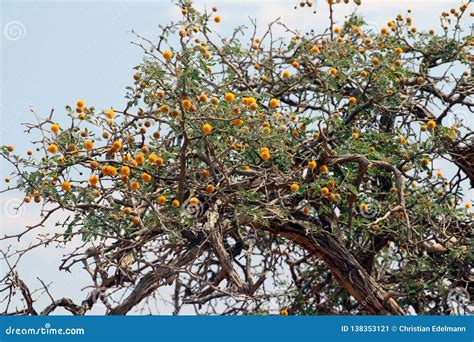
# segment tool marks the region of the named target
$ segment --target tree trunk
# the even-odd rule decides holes
[[[294,223],[289,223],[284,225],[273,224],[268,230],[274,233],[286,238],[301,246],[312,254],[325,262],[340,285],[345,289],[366,309],[372,314],[386,314],[401,315],[405,314],[395,301],[357,261],[344,245],[340,244],[329,232],[323,230],[316,232],[307,233],[304,227]]]

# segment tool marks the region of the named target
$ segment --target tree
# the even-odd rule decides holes
[[[137,34],[137,43],[145,55],[126,91],[127,107],[99,110],[83,100],[65,108],[71,124],[60,128],[52,114],[25,127],[28,133],[39,133],[35,154],[16,155],[13,146],[2,146],[2,156],[11,166],[16,184],[6,190],[21,189],[26,195],[22,205],[42,204],[43,214],[39,224],[18,235],[2,238],[14,240],[46,223],[52,214],[63,210],[72,214],[61,226],[61,233],[43,237],[35,247],[69,244],[74,236],[84,241],[74,253],[65,255],[60,270],[71,271],[83,265],[91,278],[93,289],[82,303],[73,303],[69,298],[57,299],[41,311],[36,311],[30,290],[12,266],[1,282],[8,299],[18,288],[25,299],[25,309],[15,313],[6,306],[5,313],[48,314],[61,307],[81,316],[102,300],[109,315],[122,315],[152,299],[157,288],[174,285],[175,314],[185,305],[193,305],[199,313],[268,314],[270,301],[277,301],[282,314],[404,314],[411,310],[419,314],[451,314],[471,308],[460,298],[472,293],[472,218],[469,201],[463,199],[462,188],[474,184],[474,148],[472,127],[456,118],[457,113],[472,113],[471,37],[462,30],[462,18],[469,16],[467,3],[441,15],[441,31],[417,32],[409,13],[392,19],[376,33],[355,13],[337,27],[332,15],[340,4],[330,0],[330,27],[323,32],[300,35],[275,20],[261,37],[256,37],[256,23],[252,21],[253,31],[239,26],[229,38],[216,37],[212,29],[222,21],[215,8],[201,14],[188,0],[178,1],[183,21],[163,27],[157,43]],[[448,179],[434,166],[441,159],[457,172]],[[273,29],[281,24],[292,37],[275,37]],[[25,251],[3,251],[4,260],[24,255]]]

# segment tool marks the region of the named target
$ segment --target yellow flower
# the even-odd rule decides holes
[[[322,165],[320,168],[320,172],[324,173],[328,172],[328,167],[326,165]]]
[[[99,177],[96,175],[91,175],[89,178],[89,182],[92,186],[96,186],[97,185],[99,181]]]
[[[269,101],[269,104],[271,108],[275,108],[279,107],[279,100],[274,98],[273,98]]]
[[[317,164],[317,162],[315,161],[309,161],[308,164],[308,168],[313,170],[314,169],[316,168]]]
[[[261,158],[265,161],[269,159],[270,159],[271,154],[270,153],[269,149],[267,148],[262,148],[260,152],[260,154]]]
[[[180,204],[179,200],[176,199],[172,201],[172,206],[176,208],[177,208],[181,205]]]
[[[114,143],[113,141],[112,148],[116,151],[117,151],[121,149],[122,145],[123,144],[119,141],[115,141]]]
[[[57,153],[58,152],[58,148],[57,145],[53,144],[50,144],[47,149],[47,151],[53,154]]]
[[[198,205],[199,203],[199,199],[195,197],[191,197],[189,201],[189,205],[190,204],[194,206]]]
[[[58,133],[60,129],[60,126],[57,124],[52,124],[51,127],[51,131],[54,133]]]
[[[171,58],[172,60],[173,54],[170,50],[167,50],[163,52],[163,58],[167,61],[169,61]]]
[[[77,99],[76,106],[78,108],[82,108],[86,105],[85,104],[84,100],[80,99],[78,101]]]
[[[115,167],[108,165],[101,167],[101,172],[105,174],[113,177],[114,176],[117,174],[117,169]]]
[[[183,108],[187,110],[189,110],[192,106],[192,102],[189,100],[184,100],[182,103]]]
[[[105,116],[109,119],[113,119],[115,115],[115,114],[114,110],[110,109],[108,109],[104,111]]]
[[[321,190],[322,195],[324,195],[324,196],[328,194],[329,193],[329,189],[327,187],[323,187]]]
[[[204,93],[200,95],[198,99],[199,99],[199,102],[207,102],[208,100],[208,96]]]
[[[335,182],[332,180],[331,179],[328,183],[328,186],[327,186],[331,191],[334,190],[335,186]]]
[[[142,176],[143,181],[145,182],[149,182],[152,178],[152,176],[151,175],[147,173],[143,173]]]
[[[331,68],[329,71],[330,75],[335,76],[337,73],[337,69],[335,68]]]
[[[243,125],[244,121],[240,118],[236,118],[238,119],[235,119],[232,121],[233,125],[238,126],[239,126]]]
[[[130,183],[130,186],[131,190],[135,191],[139,189],[140,188],[140,184],[138,182],[134,181]]]
[[[226,93],[224,97],[224,100],[229,103],[233,102],[235,100],[235,96],[234,94],[229,92],[230,93]]]
[[[295,192],[299,190],[300,186],[298,185],[300,184],[294,183],[292,185],[291,183],[290,190],[291,192]]]
[[[203,133],[207,135],[211,133],[213,128],[212,127],[210,124],[204,124],[202,127],[202,129]]]
[[[129,175],[131,171],[129,167],[127,166],[122,166],[120,169],[120,174],[123,176],[127,176]]]
[[[69,192],[71,189],[71,184],[69,182],[65,181],[61,183],[61,186],[62,190],[66,191],[64,192]]]
[[[135,158],[135,160],[138,165],[143,164],[143,163],[145,160],[145,156],[141,153],[139,153]]]
[[[212,184],[208,184],[206,188],[206,191],[209,193],[213,193],[215,190],[215,186]]]
[[[436,126],[437,125],[435,121],[433,120],[429,120],[427,124],[427,127],[430,129],[434,129]]]
[[[157,159],[158,161],[158,156],[156,154],[152,153],[148,156],[148,162],[152,163],[156,163]]]
[[[93,142],[90,140],[86,140],[84,143],[84,145],[85,149],[90,150],[94,149],[93,148]]]

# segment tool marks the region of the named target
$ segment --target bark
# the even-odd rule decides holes
[[[472,140],[468,140],[464,146],[453,146],[448,150],[451,157],[453,161],[466,175],[470,181],[470,185],[473,189],[474,185],[474,139],[470,139]]]
[[[315,232],[306,232],[306,228],[294,222],[281,225],[277,223],[272,225],[268,230],[272,232],[288,239],[299,245],[315,256],[319,258],[325,262],[340,285],[345,289],[367,310],[372,314],[386,314],[401,315],[405,314],[388,292],[384,290],[380,284],[365,270],[348,250],[345,246],[340,243],[328,232],[323,230]]]
[[[152,294],[156,290],[165,283],[169,281],[169,279],[175,275],[180,267],[187,265],[197,258],[201,251],[200,246],[195,246],[190,249],[180,257],[174,260],[166,266],[160,266],[151,271],[141,278],[137,285],[132,292],[122,303],[111,310],[107,315],[126,315],[133,307]]]

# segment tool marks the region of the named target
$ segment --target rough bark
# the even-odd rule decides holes
[[[133,307],[152,294],[157,289],[168,281],[171,276],[172,278],[180,267],[187,265],[200,255],[200,246],[195,246],[190,249],[180,257],[174,260],[169,264],[165,266],[157,267],[152,271],[151,271],[141,278],[137,285],[132,292],[122,303],[111,310],[107,315],[126,315]]]
[[[333,275],[340,285],[345,289],[367,310],[372,314],[386,314],[401,315],[405,314],[394,299],[382,287],[360,264],[348,250],[332,236],[329,232],[322,230],[315,232],[306,232],[304,227],[294,223],[289,223],[284,225],[274,224],[268,229],[272,232],[286,238],[301,246],[313,255],[321,259],[327,264]]]

